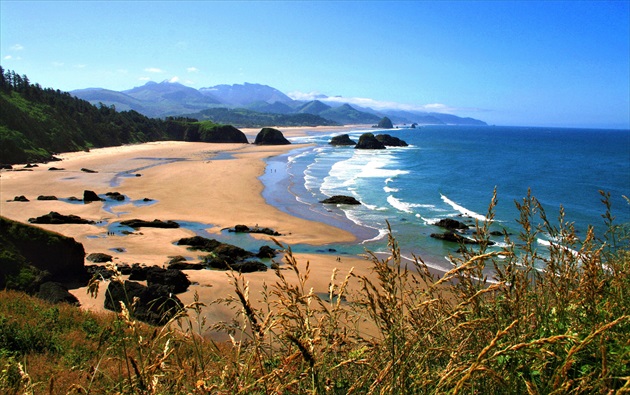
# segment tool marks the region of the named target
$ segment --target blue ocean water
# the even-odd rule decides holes
[[[492,228],[516,234],[521,229],[516,221],[519,215],[514,202],[521,201],[531,188],[532,193],[543,205],[550,220],[558,217],[560,206],[564,207],[567,221],[574,222],[578,232],[585,234],[588,224],[595,226],[598,235],[603,235],[605,228],[601,215],[605,212],[599,189],[610,193],[613,210],[617,223],[630,223],[630,207],[623,196],[630,196],[630,130],[605,130],[485,126],[423,126],[416,129],[368,130],[373,133],[387,133],[405,140],[410,146],[380,150],[357,150],[352,147],[333,147],[328,144],[332,136],[347,132],[356,141],[366,130],[320,133],[292,139],[292,143],[312,143],[308,148],[299,148],[284,155],[269,159],[267,172],[261,179],[265,185],[264,197],[272,204],[293,215],[329,223],[350,230],[359,240],[351,245],[334,245],[335,250],[353,254],[367,250],[377,252],[386,250],[386,229],[389,222],[404,254],[420,256],[437,268],[447,269],[451,266],[445,257],[458,247],[454,244],[430,238],[430,233],[445,231],[433,225],[440,218],[452,218],[473,224],[475,220],[484,220],[495,186],[498,193],[498,203]],[[337,194],[354,196],[364,204],[350,207],[332,207],[318,203],[325,198]]]

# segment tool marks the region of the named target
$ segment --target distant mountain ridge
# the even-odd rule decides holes
[[[320,100],[304,101],[294,100],[277,89],[266,85],[250,83],[227,85],[225,84],[202,88],[198,90],[175,82],[164,81],[160,83],[148,82],[144,85],[120,92],[99,88],[90,88],[71,91],[72,95],[96,105],[100,103],[124,111],[133,110],[150,117],[161,118],[172,116],[183,116],[194,117],[205,110],[221,108],[230,109],[244,109],[259,113],[287,115],[294,114],[310,114],[338,124],[375,124],[384,116],[390,117],[395,124],[438,124],[485,125],[485,122],[471,118],[464,118],[449,114],[393,110],[374,110],[370,108],[363,108],[345,103],[330,105],[323,102],[327,97],[321,94]],[[211,112],[207,112],[200,118],[208,117]],[[259,120],[265,117],[254,116]],[[238,119],[243,119],[241,113]],[[313,117],[308,121],[318,119]],[[224,116],[227,112],[221,112]]]

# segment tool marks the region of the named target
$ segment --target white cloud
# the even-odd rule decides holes
[[[85,64],[77,64],[73,67],[80,69],[82,69],[86,67],[88,66]]]
[[[24,49],[24,47],[20,44],[15,44],[11,46],[10,49],[14,51],[20,51]]]
[[[327,98],[327,96],[315,91],[306,93],[298,91],[295,91],[287,93],[287,97],[288,96],[294,100],[308,101],[311,100],[321,100],[325,98]]]
[[[10,55],[5,55],[3,59],[6,60],[10,60],[14,58]]]
[[[164,73],[165,71],[161,69],[152,67],[148,67],[150,68],[145,68],[144,71],[152,73]]]
[[[149,81],[152,79],[149,77],[141,77],[139,78],[138,79],[138,80],[143,81]]]
[[[199,72],[199,69],[195,67],[189,67],[185,70],[187,70],[187,72],[191,73],[195,72]]]
[[[178,76],[173,76],[169,81],[171,83],[175,83],[180,81],[178,80],[180,80]]]

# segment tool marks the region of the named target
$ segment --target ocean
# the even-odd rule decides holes
[[[452,267],[447,257],[458,249],[456,244],[431,238],[429,234],[446,231],[433,224],[440,219],[451,218],[471,224],[485,220],[494,189],[498,198],[492,230],[505,229],[515,237],[521,229],[517,222],[519,214],[515,204],[527,196],[528,190],[540,201],[551,221],[558,218],[560,207],[564,207],[566,221],[573,222],[579,235],[584,236],[588,225],[593,225],[598,236],[602,236],[606,229],[602,216],[606,208],[601,202],[600,190],[610,193],[613,213],[617,223],[630,223],[630,206],[623,196],[630,196],[630,130],[616,130],[482,126],[422,126],[415,129],[362,130],[325,133],[316,132],[304,137],[289,139],[295,144],[307,143],[311,145],[268,159],[266,173],[260,178],[265,187],[263,195],[267,201],[287,213],[308,219],[320,221],[348,230],[357,236],[357,242],[318,247],[317,252],[328,251],[337,255],[362,253],[366,250],[378,253],[387,251],[387,223],[389,223],[405,257],[419,256],[435,269],[447,270]],[[390,134],[406,141],[409,147],[389,147],[385,150],[358,150],[351,147],[335,147],[328,144],[332,136],[347,132],[355,142],[365,132]],[[361,206],[344,206],[324,205],[319,202],[332,195],[351,195],[361,202]],[[314,251],[313,246],[291,246],[294,250]],[[538,241],[542,247],[547,241],[543,233]],[[492,237],[500,248],[503,237]]]

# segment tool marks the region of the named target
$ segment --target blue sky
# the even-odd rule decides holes
[[[630,1],[523,1],[519,2],[503,1],[287,1],[283,2],[155,1],[124,2],[120,1],[0,1],[0,55],[2,67],[26,75],[43,86],[67,90],[94,87],[123,90],[152,81],[173,80],[196,88],[245,82],[267,84],[293,96],[307,98],[318,92],[345,101],[364,105],[446,112],[473,117],[498,125],[598,127],[630,128]]]

